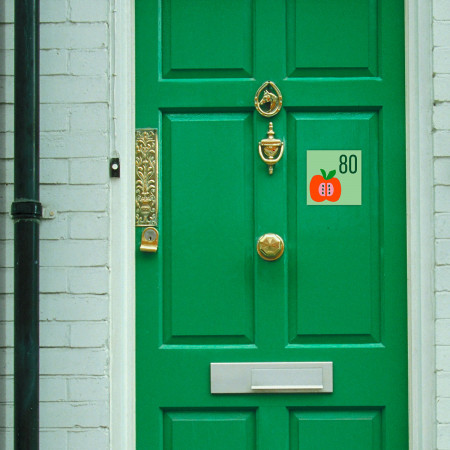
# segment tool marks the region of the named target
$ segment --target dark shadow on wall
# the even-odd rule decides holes
[[[13,269],[12,248],[13,224],[9,212],[12,200],[13,186],[13,75],[13,50],[11,50],[13,39],[13,10],[14,0],[0,0],[0,445],[1,449],[13,448],[13,308]]]

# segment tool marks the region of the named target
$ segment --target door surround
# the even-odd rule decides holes
[[[435,408],[434,291],[433,153],[431,128],[433,96],[432,85],[432,0],[405,0],[405,31],[407,178],[407,211],[408,317],[409,417],[410,450],[435,448],[436,434]],[[110,336],[110,449],[135,448],[135,273],[134,242],[134,96],[134,1],[116,0],[111,2],[110,31],[111,114],[110,125],[111,156],[119,154],[121,161],[121,179],[111,179],[110,214],[111,219]]]

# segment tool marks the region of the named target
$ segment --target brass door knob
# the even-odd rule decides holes
[[[262,236],[258,239],[257,246],[257,251],[260,257],[268,261],[274,261],[278,259],[283,255],[284,251],[284,242],[282,238],[278,235],[273,233],[267,233]]]

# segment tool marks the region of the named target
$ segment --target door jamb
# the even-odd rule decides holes
[[[434,216],[433,171],[432,118],[433,95],[432,80],[432,0],[405,0],[406,123],[407,153],[407,216],[408,252],[407,256],[408,274],[408,308],[409,416],[410,450],[436,449],[436,424],[435,413],[436,409],[434,323]]]
[[[110,243],[110,415],[110,449],[134,449],[136,445],[135,420],[135,268],[134,256],[135,248],[134,230],[135,218],[134,143],[135,117],[134,0],[110,0],[110,93],[111,103],[110,124],[111,156],[120,156],[120,179],[111,179],[110,188]]]
[[[432,0],[405,0],[407,176],[408,290],[409,413],[410,450],[435,449],[436,435],[435,411],[436,407],[434,326],[434,241],[432,115],[433,94],[432,85]],[[135,306],[134,213],[134,110],[134,0],[111,0],[110,68],[111,80],[111,131],[112,153],[117,152],[121,155],[121,179],[111,181],[111,275],[110,279],[111,317],[110,328],[111,344],[110,384],[111,388],[110,405],[110,449],[136,448],[135,420]]]

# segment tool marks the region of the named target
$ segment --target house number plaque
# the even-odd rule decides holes
[[[307,205],[319,205],[323,206],[340,205],[362,205],[362,150],[307,150],[307,166],[306,170],[307,186]]]

